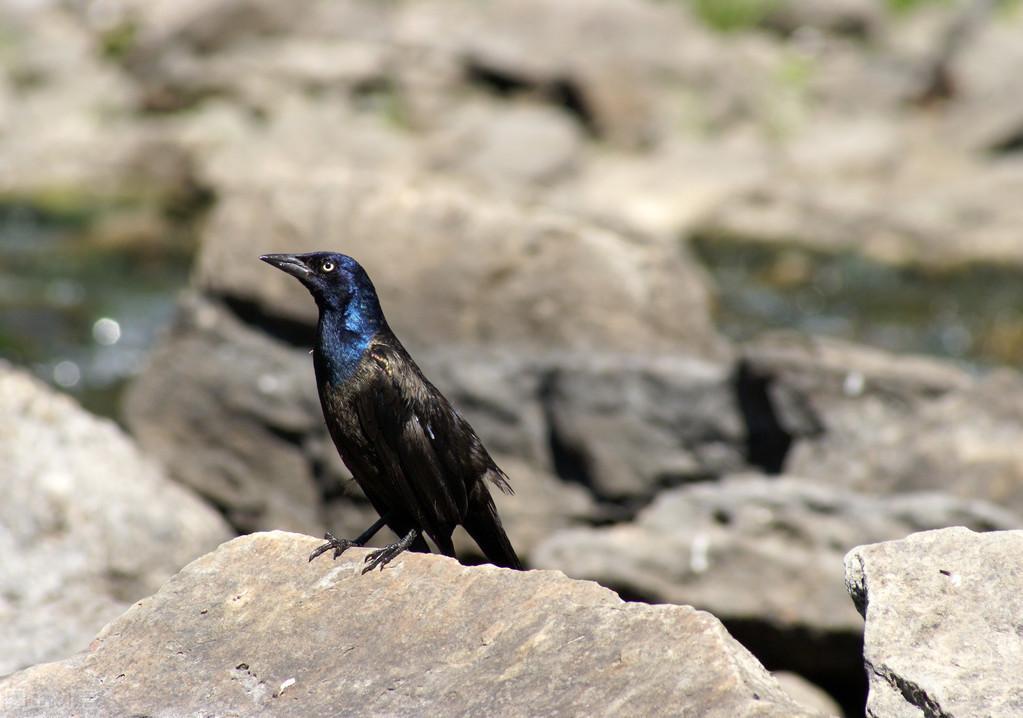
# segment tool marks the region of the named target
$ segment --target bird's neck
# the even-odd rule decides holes
[[[334,383],[342,382],[353,374],[371,341],[386,324],[375,293],[371,291],[361,291],[352,296],[345,306],[321,305],[318,327],[318,339],[315,353],[317,367],[326,370],[330,381]]]

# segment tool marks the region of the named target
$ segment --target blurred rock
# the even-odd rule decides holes
[[[224,193],[208,228],[197,263],[196,282],[205,291],[250,305],[264,315],[313,324],[317,310],[302,286],[286,275],[271,272],[255,259],[262,252],[340,249],[358,258],[373,278],[392,327],[413,350],[445,343],[497,343],[510,347],[651,351],[684,348],[693,355],[722,356],[727,350],[710,323],[705,277],[680,246],[640,235],[617,233],[560,213],[484,196],[438,181],[347,171],[318,176],[266,178]]]
[[[771,4],[764,24],[773,29],[786,33],[790,33],[814,29],[844,35],[863,37],[872,35],[885,19],[885,8],[873,0],[784,0]]]
[[[649,500],[661,488],[730,473],[747,467],[744,454],[745,430],[734,394],[729,368],[680,357],[644,358],[634,356],[592,355],[577,362],[554,368],[544,381],[543,397],[559,467],[604,500],[624,501]]]
[[[544,194],[544,198],[559,208],[583,214],[605,224],[630,227],[659,236],[679,236],[696,226],[723,201],[750,187],[757,187],[771,169],[766,154],[759,144],[745,139],[709,143],[704,139],[686,141],[675,137],[648,153],[599,153],[587,158],[584,168]]]
[[[0,565],[0,675],[43,661],[55,660],[85,648],[93,634],[135,600],[154,591],[185,563],[231,537],[231,531],[217,514],[188,491],[170,481],[111,422],[88,415],[70,399],[47,388],[34,379],[0,362],[0,493],[0,551],[6,558]]]
[[[5,29],[8,43],[0,70],[0,196],[41,204],[55,210],[82,207],[92,208],[104,199],[139,199],[162,186],[169,178],[150,175],[139,160],[153,150],[158,136],[126,114],[131,105],[131,84],[97,55],[93,37],[73,17],[48,3],[4,3],[0,8],[0,23]]]
[[[858,252],[878,261],[944,271],[974,262],[1023,264],[1023,247],[1015,234],[1023,216],[1023,210],[1014,198],[1023,190],[1023,162],[1011,154],[999,163],[975,161],[949,149],[929,148],[904,158],[897,169],[886,170],[883,166],[857,176],[822,171],[820,165],[808,167],[812,174],[780,170],[759,186],[749,187],[728,197],[694,223],[694,232],[702,237],[758,242],[781,247],[794,244],[825,252]],[[864,136],[859,149],[868,154],[888,163],[880,153],[890,139]],[[823,146],[836,148],[836,162],[851,156],[834,141]],[[797,144],[795,160],[805,155]],[[949,142],[931,135],[932,143]],[[919,136],[921,129],[906,128]]]
[[[782,687],[798,704],[818,710],[825,714],[832,716],[843,716],[842,709],[834,699],[824,690],[795,673],[784,671],[776,671],[771,674]]]
[[[303,446],[326,434],[316,394],[311,358],[244,324],[219,305],[193,297],[183,304],[176,326],[151,355],[148,364],[125,397],[124,412],[129,427],[146,450],[162,461],[169,474],[218,506],[233,525],[244,532],[267,527],[295,528],[317,533],[321,532],[320,493],[313,459]]]
[[[549,185],[572,171],[580,160],[582,139],[579,125],[564,112],[539,104],[505,103],[501,105],[469,104],[452,120],[450,127],[440,133],[433,151],[433,162],[438,169],[459,173],[490,187],[507,188],[514,192],[517,188]]]
[[[830,484],[873,494],[891,494],[915,491],[942,491],[956,496],[987,500],[1023,514],[1023,463],[1018,450],[1023,438],[1023,378],[1011,371],[997,371],[975,378],[945,362],[915,357],[900,357],[827,339],[802,339],[781,335],[749,345],[744,355],[754,371],[767,377],[781,425],[795,438],[784,466],[791,473],[827,477]]]
[[[243,537],[191,564],[155,595],[138,603],[97,637],[90,650],[64,662],[38,666],[0,683],[0,704],[11,717],[44,713],[68,715],[247,713],[257,710],[284,716],[333,715],[341,705],[352,715],[409,714],[458,715],[678,715],[680,711],[709,716],[806,716],[822,714],[797,705],[712,616],[686,607],[651,607],[623,604],[610,591],[549,572],[515,572],[490,568],[465,568],[448,559],[406,553],[384,571],[360,576],[357,570],[366,551],[354,549],[333,567],[304,561],[316,540],[277,532]],[[99,677],[105,685],[99,694],[94,687]]]
[[[949,133],[970,150],[1012,154],[1023,150],[1023,80],[1018,69],[1023,65],[1023,50],[1016,40],[1023,29],[1023,14],[1006,10],[997,0],[975,0],[962,6],[944,29],[944,42],[937,43],[931,54],[943,56],[947,97],[934,98],[947,104],[946,122]]]
[[[851,606],[843,607],[842,555],[856,544],[902,537],[920,529],[963,524],[982,530],[1004,529],[1020,525],[1019,517],[987,503],[956,499],[937,494],[911,494],[883,497],[865,496],[795,478],[774,478],[747,476],[663,491],[633,522],[604,528],[572,529],[557,533],[534,551],[533,566],[559,569],[574,577],[594,580],[634,600],[690,604],[712,612],[767,666],[796,671],[829,688],[848,691],[859,682],[861,674],[860,637],[863,623]]]
[[[1023,710],[1023,690],[1013,677],[1023,672],[1023,654],[1019,640],[1019,617],[1023,612],[1023,587],[1017,567],[1023,546],[1023,531],[976,534],[963,527],[958,527],[912,535],[905,539],[856,548],[846,556],[846,579],[851,596],[866,618],[865,661],[871,690],[866,713],[872,718],[896,718],[925,715],[1012,716]]]
[[[456,39],[477,80],[494,86],[540,93],[571,110],[590,131],[624,147],[636,147],[652,142],[661,131],[655,99],[660,76],[676,74],[685,57],[701,44],[701,32],[677,7],[627,0],[592,0],[572,5],[534,0],[502,0],[491,5],[486,13],[471,13]]]
[[[497,463],[511,477],[514,495],[493,492],[502,523],[520,557],[528,561],[536,547],[558,530],[591,523],[601,516],[592,496],[584,487],[561,480],[515,457],[495,456]],[[485,560],[475,543],[460,530],[456,535],[456,547],[460,557],[472,556],[481,561]]]

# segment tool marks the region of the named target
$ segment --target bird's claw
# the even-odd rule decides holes
[[[333,549],[333,559],[335,560],[339,557],[349,548],[360,545],[348,539],[339,539],[329,532],[325,532],[324,538],[326,542],[314,550],[309,556],[308,561],[310,562],[324,553]]]
[[[405,548],[397,544],[392,544],[378,550],[372,552],[366,557],[364,566],[361,572],[364,575],[379,566],[381,569],[402,552]]]

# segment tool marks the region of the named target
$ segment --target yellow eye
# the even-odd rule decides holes
[[[321,264],[321,269],[324,273],[328,273],[333,271],[335,267],[334,263],[330,261],[324,261],[322,265]]]

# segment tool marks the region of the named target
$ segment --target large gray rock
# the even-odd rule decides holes
[[[216,303],[192,294],[184,299],[176,326],[155,350],[144,373],[129,387],[124,406],[127,422],[142,445],[165,465],[169,475],[196,490],[221,510],[240,531],[283,528],[320,534],[326,527],[341,535],[357,535],[376,517],[337,454],[324,426],[308,350],[278,341]],[[547,435],[538,397],[544,364],[536,359],[450,349],[426,355],[423,367],[475,427],[511,478],[516,495],[497,498],[507,531],[522,556],[527,557],[533,545],[554,530],[595,519],[599,514],[591,495],[582,486],[557,479],[547,453]],[[470,544],[459,543],[472,556],[477,550]]]
[[[916,718],[920,716],[974,716],[1009,717],[1023,714],[1023,689],[1016,677],[1023,674],[1023,648],[1020,641],[1020,617],[1023,613],[1023,579],[1018,565],[1023,546],[1023,530],[978,534],[960,527],[912,535],[906,539],[856,548],[845,557],[847,588],[866,620],[864,656],[871,688],[866,714],[872,718]]]
[[[646,502],[661,488],[746,469],[745,427],[735,399],[730,368],[679,356],[659,358],[602,354],[592,355],[551,367],[545,376],[542,397],[557,458],[561,457],[562,471],[588,486],[594,494],[606,500]]]
[[[830,483],[866,493],[883,494],[917,491],[941,491],[962,497],[986,499],[1023,514],[1023,460],[1017,448],[1023,440],[1023,379],[1016,372],[1001,370],[975,377],[947,363],[918,357],[902,357],[831,340],[775,336],[750,345],[744,353],[752,371],[766,378],[779,424],[795,438],[784,464],[787,471],[797,474],[827,477]]]
[[[233,535],[218,514],[188,491],[166,478],[113,423],[88,415],[70,399],[47,388],[34,379],[0,362],[0,492],[0,552],[6,559],[0,563],[0,675],[40,662],[58,659],[84,648],[98,629],[122,612],[133,601],[154,591],[182,565]]]
[[[571,576],[594,580],[637,600],[691,604],[709,611],[723,620],[743,643],[771,667],[795,670],[831,686],[859,675],[862,622],[851,606],[843,606],[842,554],[857,544],[901,537],[922,529],[965,524],[984,531],[1020,526],[1020,518],[994,506],[932,494],[909,494],[882,498],[860,495],[801,479],[750,476],[666,490],[632,522],[603,528],[577,528],[556,533],[533,552],[533,566],[561,569]]]
[[[190,564],[155,595],[138,603],[98,635],[89,650],[66,661],[34,667],[0,682],[0,704],[11,718],[42,713],[79,716],[196,714],[307,716],[350,715],[599,715],[806,716],[822,714],[798,706],[712,616],[686,607],[649,607],[622,603],[611,591],[550,572],[521,573],[487,567],[466,568],[447,558],[405,554],[384,571],[358,575],[365,550],[354,550],[336,564],[304,561],[316,539],[277,532],[242,537]]]
[[[175,326],[153,352],[139,380],[132,384],[125,398],[124,411],[128,424],[142,446],[165,465],[167,473],[220,507],[231,524],[244,531],[266,528],[300,529],[312,533],[321,532],[322,518],[319,513],[321,496],[316,467],[321,465],[325,480],[343,477],[328,460],[330,448],[319,407],[310,356],[249,327],[218,305],[193,297],[185,299]]]
[[[230,189],[223,194],[200,249],[195,280],[205,291],[247,303],[267,315],[313,324],[317,309],[302,286],[286,275],[271,272],[255,259],[262,252],[340,249],[360,260],[374,280],[392,327],[414,349],[449,343],[495,343],[515,347],[648,351],[683,348],[696,355],[722,355],[726,350],[710,322],[705,277],[680,245],[643,236],[617,233],[563,214],[482,195],[439,181],[357,171],[287,174]]]

